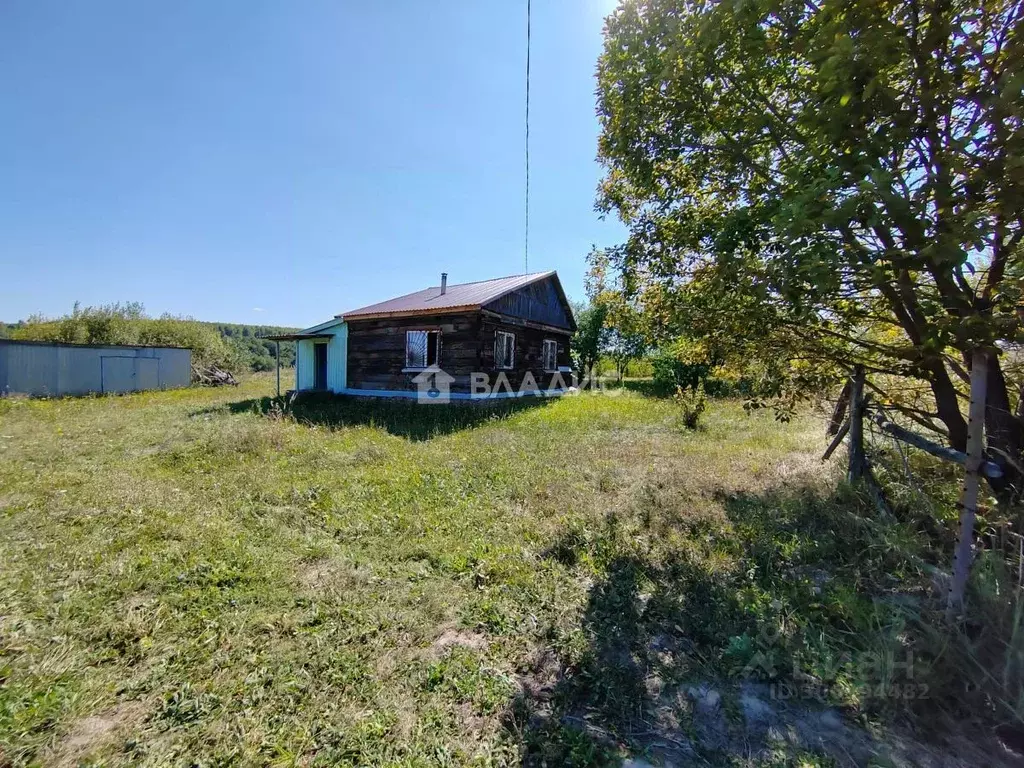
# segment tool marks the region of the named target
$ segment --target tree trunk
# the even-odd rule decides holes
[[[1022,442],[1022,424],[1011,411],[1005,379],[995,350],[987,350],[988,372],[986,394],[985,425],[988,459],[999,465],[1004,475],[990,484],[999,495],[1009,497],[1020,491],[1021,485],[1020,463]]]
[[[847,379],[837,401],[827,429],[827,435],[837,435],[844,423],[848,423],[845,419],[849,404],[851,385],[851,380]]]
[[[935,398],[938,416],[947,429],[949,445],[959,451],[965,452],[968,438],[967,424],[961,412],[956,391],[942,361],[937,359],[931,359],[924,364],[929,376],[929,382]]]
[[[850,412],[848,445],[849,451],[847,480],[852,484],[863,478],[867,467],[863,444],[864,388],[865,373],[863,365],[857,365],[853,374],[850,391]]]
[[[984,454],[985,403],[987,386],[988,356],[983,350],[976,350],[972,360],[966,468],[961,500],[959,535],[954,556],[953,575],[947,600],[946,619],[951,621],[963,607],[966,584],[973,555],[974,539],[974,527],[980,483],[980,468]]]

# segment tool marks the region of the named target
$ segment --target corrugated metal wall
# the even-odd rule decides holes
[[[328,388],[334,392],[341,392],[347,387],[347,351],[348,325],[344,323],[325,332],[333,334],[328,346],[327,361],[328,368],[327,375]]]
[[[189,386],[191,379],[191,350],[161,347],[94,346],[20,342],[0,340],[0,393],[21,393],[33,395],[52,396],[128,392],[152,389],[166,389]]]
[[[311,340],[300,340],[296,342],[296,388],[299,390],[308,390],[313,388],[314,384],[314,342]]]
[[[315,366],[314,345],[318,343],[327,343],[327,386],[330,391],[343,392],[347,385],[347,353],[348,327],[346,323],[341,322],[327,328],[318,328],[317,333],[331,335],[330,340],[301,340],[296,343],[296,385],[298,390],[309,390],[315,387]]]

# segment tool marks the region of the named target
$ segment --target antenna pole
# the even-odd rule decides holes
[[[524,240],[524,274],[529,273],[529,264],[528,260],[529,254],[529,118],[530,96],[530,54],[531,32],[531,0],[527,0],[527,28],[526,85],[525,132],[525,217]]]

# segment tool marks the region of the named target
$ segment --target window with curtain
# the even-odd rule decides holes
[[[550,372],[557,370],[557,354],[558,346],[556,340],[546,339],[543,341],[542,354],[542,362],[544,370]]]
[[[419,369],[439,365],[440,355],[440,331],[413,330],[407,331],[405,368]]]
[[[510,369],[515,367],[515,334],[502,331],[496,331],[494,356],[495,362],[495,367],[501,369]]]

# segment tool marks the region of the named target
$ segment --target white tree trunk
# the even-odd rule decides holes
[[[970,386],[970,396],[966,469],[961,498],[959,535],[954,556],[953,575],[947,599],[946,618],[951,621],[963,609],[966,584],[973,555],[974,529],[980,485],[980,470],[984,454],[984,429],[985,399],[988,367],[986,353],[980,349],[973,352]]]

